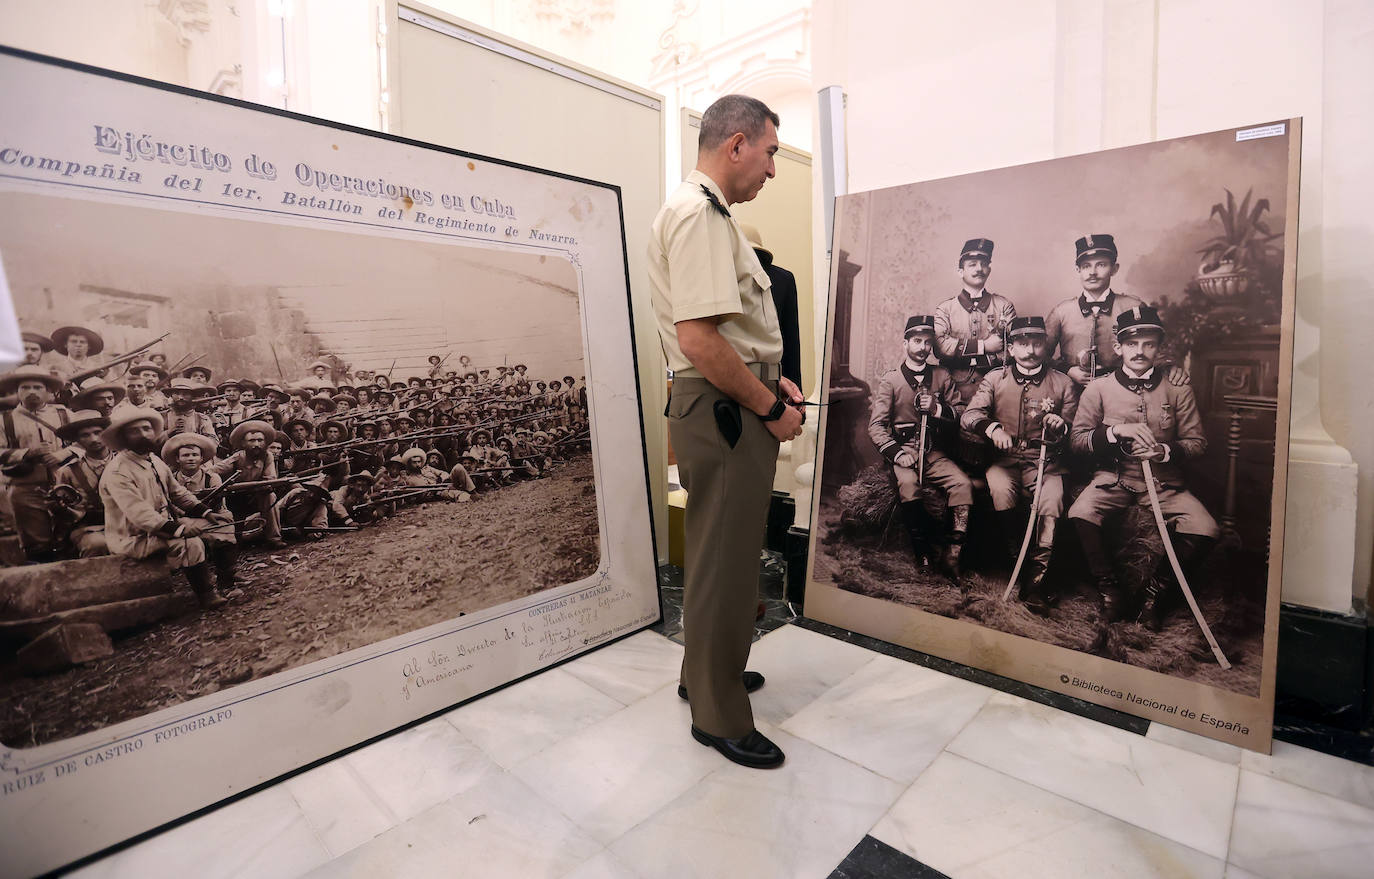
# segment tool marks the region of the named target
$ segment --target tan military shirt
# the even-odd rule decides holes
[[[676,322],[709,317],[718,317],[718,332],[745,362],[780,363],[783,349],[781,334],[766,272],[733,217],[727,217],[710,202],[701,187],[707,187],[722,206],[725,199],[718,185],[708,176],[694,169],[668,199],[653,222],[648,250],[652,301],[668,368],[678,374],[699,375],[679,347]]]

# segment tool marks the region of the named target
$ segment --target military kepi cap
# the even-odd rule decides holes
[[[969,258],[981,257],[990,260],[993,254],[994,244],[992,240],[984,238],[975,238],[965,242],[960,255],[960,262]]]
[[[1018,316],[1013,318],[1008,331],[1009,338],[1016,338],[1022,336],[1043,336],[1047,335],[1044,318],[1040,316]]]
[[[1145,305],[1141,305],[1119,314],[1116,321],[1115,334],[1118,340],[1123,338],[1133,333],[1147,331],[1164,332],[1164,327],[1157,308]]]
[[[933,315],[915,315],[908,318],[906,325],[904,337],[909,339],[914,333],[921,332],[926,332],[935,333],[935,320]]]
[[[1091,234],[1080,238],[1075,242],[1076,256],[1076,264],[1084,259],[1092,256],[1105,255],[1116,261],[1118,256],[1118,251],[1112,235],[1108,234]]]

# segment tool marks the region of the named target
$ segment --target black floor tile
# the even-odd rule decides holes
[[[865,836],[830,875],[829,879],[950,879],[946,875],[926,865],[904,853],[870,836]]]

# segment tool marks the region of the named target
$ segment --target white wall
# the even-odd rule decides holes
[[[1301,568],[1285,565],[1285,599],[1340,610],[1370,594],[1374,523],[1374,387],[1360,356],[1374,327],[1374,220],[1374,170],[1368,159],[1374,119],[1374,3],[1350,0],[988,0],[973,21],[964,7],[932,0],[898,3],[879,0],[814,0],[813,85],[843,85],[847,95],[849,191],[863,190],[1293,116],[1304,116],[1293,422],[1294,462],[1289,485],[1289,555]],[[1360,467],[1357,478],[1341,445]],[[1343,569],[1330,559],[1353,558]]]

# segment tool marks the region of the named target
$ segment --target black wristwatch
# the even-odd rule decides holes
[[[782,398],[777,399],[767,415],[761,416],[761,420],[766,422],[779,420],[787,410],[787,404]]]

